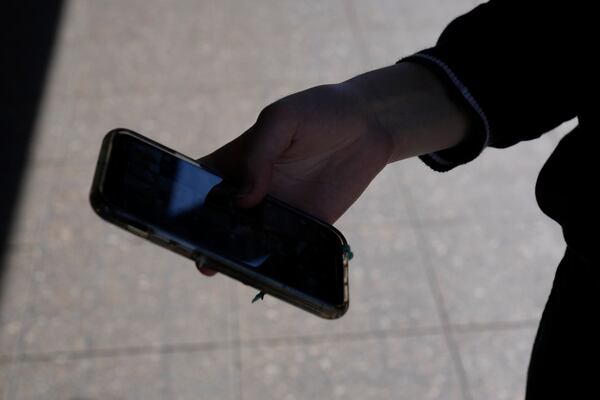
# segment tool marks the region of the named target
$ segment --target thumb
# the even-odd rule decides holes
[[[241,187],[237,196],[237,202],[238,206],[245,208],[253,207],[261,202],[268,193],[272,177],[273,166],[270,162],[261,160],[254,160],[251,162],[247,162],[246,165],[245,176]]]
[[[244,159],[244,177],[238,197],[238,206],[243,207],[252,207],[261,202],[270,190],[274,166],[291,144],[296,130],[295,124],[288,118],[284,118],[281,111],[277,111],[270,105],[260,114],[256,123],[249,129],[246,153]]]

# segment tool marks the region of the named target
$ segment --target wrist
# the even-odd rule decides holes
[[[362,74],[345,82],[353,86],[363,99],[366,114],[375,121],[379,129],[390,137],[393,148],[389,162],[451,148],[460,143],[465,137],[471,123],[469,113],[456,101],[446,83],[424,66],[409,62],[405,62]]]

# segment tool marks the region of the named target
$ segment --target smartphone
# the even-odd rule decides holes
[[[346,240],[336,228],[269,195],[257,206],[246,209],[235,206],[236,186],[216,172],[181,154],[130,130],[119,128],[107,133],[102,144],[90,195],[91,205],[100,217],[128,231],[195,261],[201,260],[204,265],[264,292],[324,318],[332,319],[341,317],[349,308],[348,262],[351,255]]]

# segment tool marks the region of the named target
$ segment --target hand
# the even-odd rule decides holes
[[[200,160],[204,164],[212,167],[241,184],[239,206],[250,207],[259,203],[268,193],[329,223],[335,222],[353,203],[376,175],[387,163],[391,154],[392,140],[378,125],[365,109],[362,99],[350,86],[342,84],[315,87],[283,98],[265,108],[260,114],[256,123],[241,136]]]
[[[368,112],[360,95],[347,83],[315,87],[283,98],[265,108],[260,114],[255,124],[239,137],[199,161],[241,184],[239,206],[251,207],[259,203],[268,193],[287,203],[329,223],[333,223],[349,208],[387,163],[391,153],[392,141],[388,134],[379,127],[377,122]],[[212,274],[205,268],[201,268],[202,272]]]
[[[422,67],[404,64],[370,72],[339,84],[318,86],[283,98],[268,106],[261,112],[255,124],[242,135],[200,160],[202,164],[209,166],[240,185],[241,189],[238,201],[241,207],[251,207],[259,203],[268,193],[296,207],[329,223],[335,222],[354,202],[388,162],[414,155],[447,147],[455,142],[451,134],[439,134],[438,129],[431,129],[431,135],[418,135],[429,126],[444,126],[447,131],[449,126],[443,118],[436,119],[436,112],[424,112],[423,107],[440,105],[441,116],[446,116],[448,102],[436,78]],[[208,276],[215,272],[199,265],[200,270]]]

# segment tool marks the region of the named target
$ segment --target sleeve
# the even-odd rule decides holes
[[[592,46],[592,34],[585,30],[591,26],[585,22],[592,13],[590,3],[577,0],[566,3],[546,1],[493,0],[479,6],[451,22],[443,32],[435,46],[401,60],[419,63],[429,68],[454,88],[456,95],[473,117],[474,125],[464,141],[452,148],[421,156],[422,160],[435,170],[446,171],[473,160],[488,146],[500,148],[507,147],[524,140],[531,140],[576,116],[580,92],[585,83],[585,54]]]

